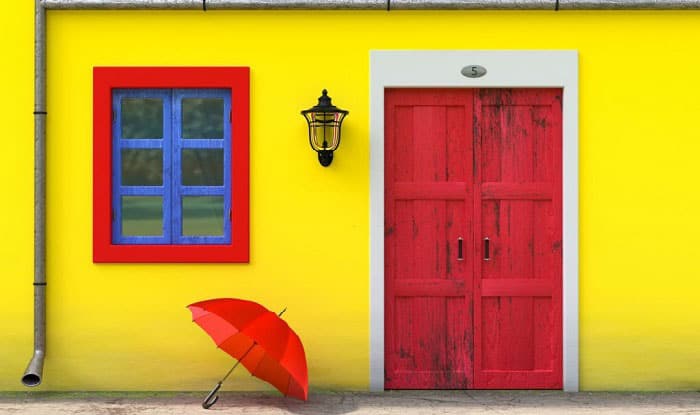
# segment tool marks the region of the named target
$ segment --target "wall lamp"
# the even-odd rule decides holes
[[[301,111],[308,124],[309,132],[309,141],[312,149],[318,153],[318,158],[321,165],[325,167],[329,166],[333,159],[333,153],[338,147],[340,143],[342,122],[349,112],[332,105],[331,98],[327,94],[327,90],[323,88],[322,95],[318,99],[318,104],[311,108]]]

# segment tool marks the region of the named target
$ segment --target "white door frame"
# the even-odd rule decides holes
[[[393,87],[436,88],[479,88],[556,87],[563,88],[562,112],[563,134],[562,152],[563,162],[563,224],[563,317],[563,383],[565,391],[579,391],[579,331],[578,246],[579,224],[578,201],[578,52],[573,51],[429,51],[404,50],[400,51],[371,51],[370,62],[370,389],[374,391],[384,390],[384,215],[384,89]],[[481,65],[488,72],[481,78],[467,78],[459,72],[467,65]]]

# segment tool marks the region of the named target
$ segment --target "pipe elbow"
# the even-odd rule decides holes
[[[31,387],[35,387],[41,384],[44,360],[45,355],[45,351],[40,349],[36,349],[34,354],[21,380],[24,386]]]

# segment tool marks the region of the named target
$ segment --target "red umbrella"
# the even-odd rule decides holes
[[[232,368],[207,396],[202,406],[209,409],[218,399],[216,393],[224,381],[239,364],[243,364],[253,375],[270,383],[286,396],[291,396],[305,401],[308,396],[308,375],[304,348],[297,334],[280,317],[286,309],[278,315],[255,302],[239,299],[223,298],[203,301],[189,305],[193,320],[212,337],[217,346],[238,360]]]

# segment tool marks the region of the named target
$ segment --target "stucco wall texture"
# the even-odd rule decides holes
[[[700,151],[698,64],[700,60],[700,12],[393,12],[50,11],[48,15],[48,352],[41,390],[205,390],[233,363],[191,320],[185,304],[213,297],[251,298],[275,310],[288,309],[285,318],[306,343],[311,388],[368,389],[369,377],[369,51],[381,49],[578,49],[580,61],[580,375],[581,390],[697,390],[700,386],[700,273],[696,236],[700,231],[700,191],[696,156]],[[92,68],[96,66],[249,66],[251,70],[251,259],[249,264],[93,264],[92,257]],[[33,198],[33,2],[8,2],[0,14],[0,36],[4,65],[0,101],[2,202],[0,206],[1,312],[0,347],[0,390],[23,390],[19,380],[32,352]],[[351,111],[343,127],[343,141],[331,168],[323,169],[308,145],[305,123],[298,111],[314,104],[322,88],[327,88],[335,104]],[[269,388],[242,370],[227,382],[226,388],[240,390]]]

